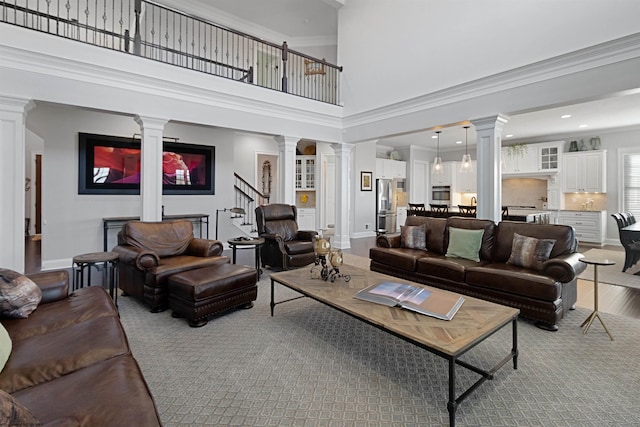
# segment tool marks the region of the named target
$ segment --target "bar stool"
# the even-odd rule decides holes
[[[97,252],[95,253],[89,253],[78,255],[73,257],[73,264],[72,268],[73,272],[73,290],[84,287],[84,283],[85,269],[87,269],[87,286],[91,286],[91,268],[92,266],[99,270],[102,268],[103,277],[102,286],[109,285],[109,293],[117,308],[117,272],[119,260],[119,254],[114,252]]]

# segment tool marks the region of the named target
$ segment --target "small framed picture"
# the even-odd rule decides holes
[[[367,172],[361,171],[361,191],[372,191],[373,187],[372,186],[372,172]]]

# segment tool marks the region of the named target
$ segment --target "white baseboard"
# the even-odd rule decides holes
[[[375,237],[376,235],[375,231],[364,231],[366,232],[361,232],[353,233],[351,237],[352,238],[360,238]]]

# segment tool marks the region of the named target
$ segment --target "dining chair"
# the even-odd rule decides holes
[[[504,220],[508,219],[509,215],[509,213],[508,206],[502,206],[502,220]]]
[[[409,208],[408,211],[408,215],[422,215],[426,212],[425,205],[424,203],[408,203]]]
[[[458,205],[460,216],[471,217],[475,217],[477,208],[475,205]]]
[[[430,210],[433,216],[436,217],[446,217],[449,211],[449,206],[445,204],[430,204]]]
[[[629,218],[625,213],[616,213],[610,215],[615,219],[618,226],[620,241],[625,250],[625,262],[622,271],[624,272],[629,268],[636,264],[640,259],[640,239],[633,237],[633,233],[622,229],[631,224],[628,224]]]

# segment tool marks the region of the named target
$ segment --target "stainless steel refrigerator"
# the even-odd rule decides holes
[[[397,211],[396,210],[396,186],[394,181],[390,179],[376,179],[376,233],[391,233],[396,232]]]

